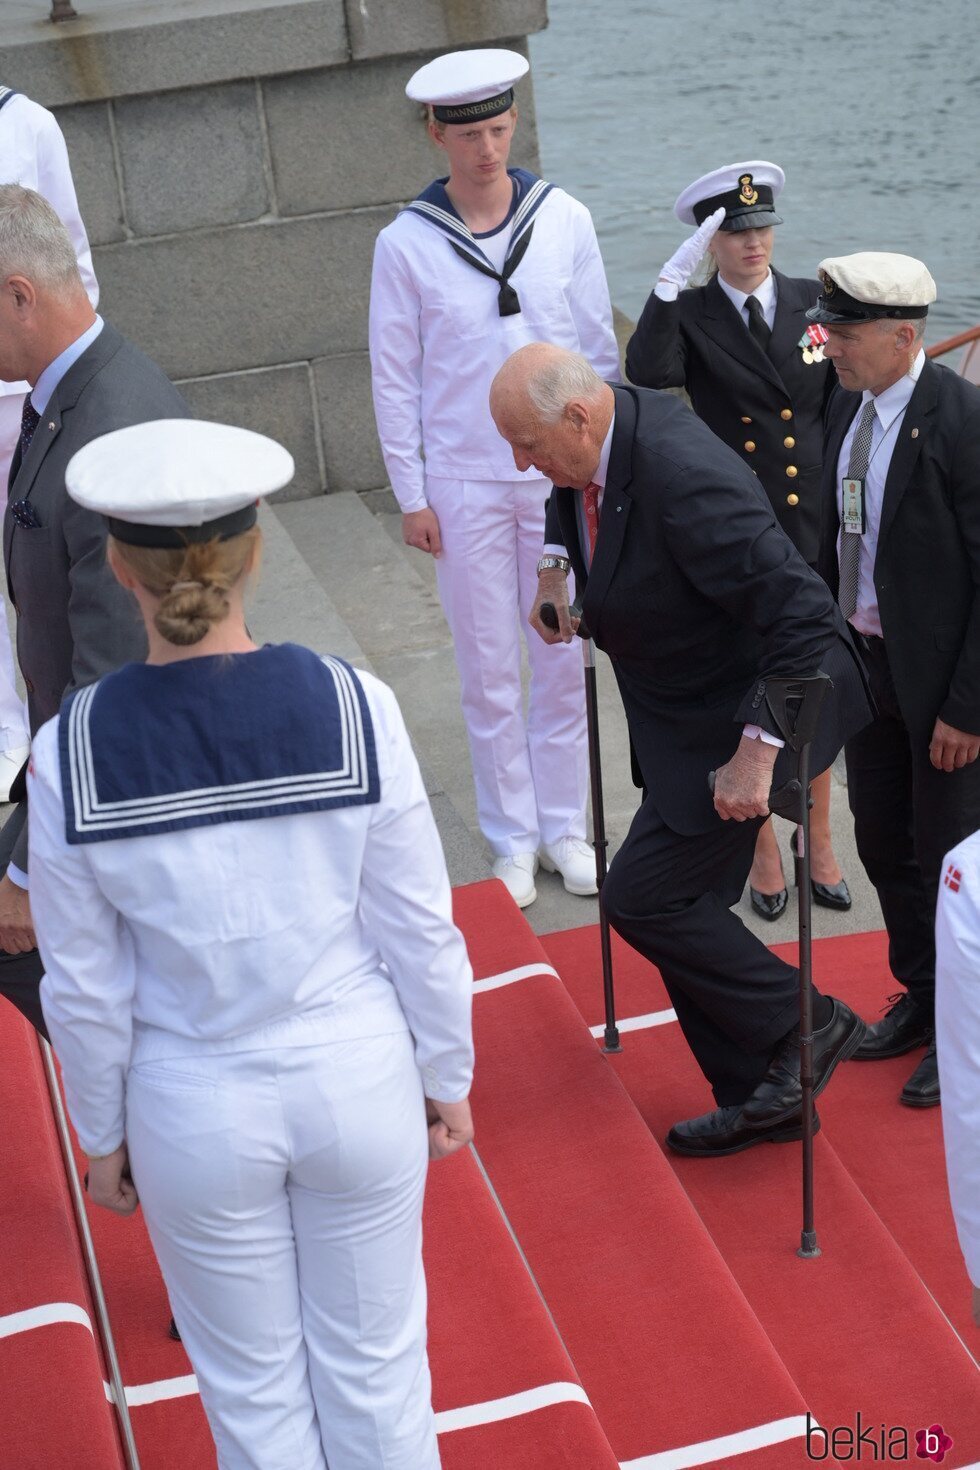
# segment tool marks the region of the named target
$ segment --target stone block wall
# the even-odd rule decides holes
[[[524,49],[526,36],[546,24],[545,0],[304,0],[284,5],[267,0],[198,0],[178,6],[75,0],[81,18],[55,27],[42,20],[48,6],[38,0],[38,22],[18,26],[4,57],[4,81],[54,109],[66,135],[82,212],[91,236],[105,315],[177,381],[195,413],[251,427],[283,440],[296,458],[297,474],[287,498],[383,487],[386,477],[374,429],[367,350],[367,312],[373,244],[379,229],[440,170],[419,107],[404,97],[404,85],[414,68],[441,51],[488,43]],[[537,167],[537,140],[530,82],[517,90],[521,116],[513,162]]]

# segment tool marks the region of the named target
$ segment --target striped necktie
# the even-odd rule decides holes
[[[860,558],[863,535],[842,530],[841,534],[838,601],[843,615],[848,621],[856,611]],[[851,447],[847,477],[865,482],[868,470],[874,423],[876,413],[875,402],[872,397],[865,405]],[[861,493],[866,513],[866,482]]]

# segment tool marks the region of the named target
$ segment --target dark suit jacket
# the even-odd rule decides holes
[[[821,290],[817,281],[788,278],[775,271],[777,305],[769,352],[764,352],[750,335],[742,318],[715,278],[707,286],[682,291],[675,302],[663,302],[652,292],[626,350],[627,375],[632,382],[651,388],[685,387],[697,415],[759,475],[779,522],[809,563],[817,561],[820,531],[820,473],[825,405],[836,378],[828,361],[806,364],[798,345],[808,326],[805,314]],[[787,497],[798,497],[794,506]]]
[[[882,628],[900,708],[915,743],[928,745],[937,716],[958,729],[980,735],[980,390],[950,370],[927,360],[906,411],[886,477],[874,572]],[[824,527],[819,568],[836,596],[839,582],[837,480],[838,459],[845,434],[861,403],[861,394],[838,388],[829,408],[823,484]]]
[[[106,526],[103,518],[78,506],[65,492],[65,468],[75,452],[91,440],[111,430],[154,419],[191,416],[185,402],[160,369],[106,322],[97,338],[68,371],[55,390],[23,461],[18,448],[13,459],[3,531],[3,551],[8,588],[17,616],[17,653],[27,690],[31,734],[57,713],[66,691],[94,681],[121,664],[146,657],[145,633],[134,598],[119,586],[105,561]],[[0,866],[11,860],[24,870],[27,865],[26,829],[13,837],[23,818],[12,817],[0,839]],[[16,523],[8,505],[24,498],[32,501],[40,527],[27,529]]]
[[[616,417],[593,566],[586,575],[577,531],[575,490],[556,488],[549,503],[546,540],[569,548],[588,628],[615,668],[643,781],[669,827],[684,835],[705,832],[717,821],[707,781],[708,772],[731,759],[745,722],[779,732],[766,707],[766,680],[771,677],[802,677],[824,669],[836,687],[826,700],[812,754],[812,774],[827,768],[846,738],[870,720],[871,711],[860,662],[828,589],[779,528],[756,478],[683,404],[669,395],[640,389],[615,388]],[[780,786],[795,770],[795,756],[787,748],[778,759],[773,783]]]

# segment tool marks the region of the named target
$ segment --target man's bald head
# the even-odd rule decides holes
[[[499,370],[491,386],[490,411],[499,433],[511,444],[516,466],[523,471],[533,466],[555,483],[583,489],[593,475],[613,413],[613,392],[580,354],[545,343],[532,343],[512,354]]]

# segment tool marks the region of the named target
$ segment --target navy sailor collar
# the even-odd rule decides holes
[[[452,204],[446,191],[448,176],[432,183],[414,200],[405,207],[405,212],[413,212],[482,264],[494,268],[481,247],[477,236],[472,233]],[[535,216],[548,194],[555,186],[527,170],[517,168],[506,171],[518,189],[517,205],[512,214],[512,230],[504,265],[505,274],[507,261],[533,222]]]
[[[67,842],[73,844],[145,836],[213,824],[378,803],[380,792],[375,736],[364,689],[355,671],[339,658],[321,657],[298,645],[270,645],[248,654],[196,658],[163,666],[131,664],[66,697],[59,718],[59,747]]]

